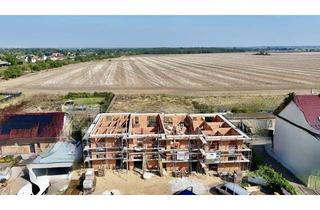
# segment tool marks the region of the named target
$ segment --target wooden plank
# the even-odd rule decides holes
[[[201,154],[204,156],[206,156],[206,152],[202,149],[200,149]]]
[[[203,144],[207,144],[207,143],[206,139],[202,136],[200,136],[200,139]]]

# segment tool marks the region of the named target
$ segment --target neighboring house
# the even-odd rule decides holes
[[[32,182],[37,183],[37,179],[40,177],[45,177],[51,181],[58,179],[67,179],[69,176],[71,171],[74,164],[79,162],[82,155],[81,142],[71,141],[58,141],[47,149],[47,150],[40,154],[32,163],[27,165],[29,172],[30,178]]]
[[[315,188],[316,184],[320,188],[320,131],[320,96],[316,95],[296,95],[293,99],[276,117],[276,123],[273,144],[273,151],[277,159],[294,174],[298,178],[309,187]]]
[[[65,58],[64,54],[60,53],[52,53],[50,57],[49,55],[49,59],[53,61],[62,60],[66,59]]]
[[[45,55],[44,54],[41,58],[42,61],[46,61],[48,58],[49,57]]]
[[[63,140],[68,139],[70,132],[70,123],[64,112],[53,112],[51,113],[32,113],[12,114],[0,116],[0,154],[5,155],[13,155],[28,154],[33,153],[40,154],[50,146],[59,140]]]
[[[23,185],[18,191],[17,195],[39,195],[46,194],[49,187],[56,183],[60,186],[61,182],[66,183],[62,180],[68,180],[72,171],[73,166],[80,161],[82,152],[81,147],[81,142],[79,141],[77,142],[73,140],[67,140],[65,141],[59,141],[52,145],[39,155],[29,164],[27,164],[27,168],[29,173],[29,178],[28,182]]]
[[[40,60],[39,56],[31,55],[29,55],[25,57],[25,62],[28,62],[35,63]]]
[[[0,67],[7,67],[11,65],[12,64],[6,61],[1,61],[0,59]]]

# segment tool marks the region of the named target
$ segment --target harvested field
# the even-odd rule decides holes
[[[0,82],[0,89],[15,88],[25,92],[36,92],[55,93],[73,91],[112,91],[115,93],[128,94],[147,93],[167,93],[189,95],[219,95],[244,93],[249,94],[280,94],[295,90],[307,92],[312,88],[316,89],[320,87],[320,53],[274,53],[269,56],[260,56],[249,53],[218,53],[216,54],[161,55],[144,55],[123,57],[111,60],[97,61],[70,65],[59,68],[26,75],[19,78]]]

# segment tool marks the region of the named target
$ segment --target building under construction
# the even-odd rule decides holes
[[[147,171],[153,171],[163,175],[163,169],[176,175],[183,175],[192,172],[198,172],[207,173],[208,171],[227,172],[246,170],[250,163],[251,150],[249,145],[250,139],[247,135],[233,125],[222,114],[179,114],[145,113],[140,114],[134,113],[106,113],[98,115],[83,138],[84,160],[86,167],[112,169],[119,169],[130,170],[137,168]]]

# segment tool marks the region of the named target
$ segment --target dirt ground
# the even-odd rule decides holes
[[[180,178],[176,178],[169,176],[160,177],[156,175],[147,180],[142,179],[140,174],[132,171],[124,172],[111,171],[107,171],[104,177],[97,177],[96,189],[94,194],[100,195],[105,193],[106,194],[111,191],[126,195],[171,195],[175,192],[171,191],[179,188],[175,185],[175,181],[181,180],[179,181],[182,182],[193,183],[194,188],[203,188],[203,194],[210,194],[209,191],[210,188],[220,183],[221,179],[217,177],[213,176],[209,176],[200,174],[193,175],[187,178],[183,178],[184,180]]]
[[[149,112],[180,113],[197,113],[201,111],[201,107],[195,107],[194,102],[214,108],[214,111],[218,111],[221,109],[230,110],[235,107],[240,108],[246,107],[253,111],[266,110],[272,110],[278,106],[286,95],[264,96],[260,95],[254,96],[183,96],[177,95],[155,94],[148,95],[142,94],[144,95],[117,95],[113,103],[110,107],[109,112],[140,112],[144,113]],[[62,111],[62,105],[65,101],[63,95],[49,94],[24,94],[21,96],[0,104],[0,113],[5,112],[5,113],[14,112],[43,112]],[[83,103],[83,100],[75,101],[76,102]]]
[[[25,75],[19,78],[0,82],[0,89],[18,89],[24,92],[35,93],[65,93],[69,91],[111,91],[118,94],[153,94],[204,95],[269,94],[281,94],[290,91],[310,92],[310,89],[320,88],[320,53],[273,53],[269,56],[258,56],[251,53],[218,53],[214,54],[163,55],[144,55],[123,57],[111,60],[95,61],[70,65],[55,69]]]
[[[46,112],[61,111],[62,107],[61,105],[64,103],[65,99],[62,97],[58,95],[51,95],[41,94],[27,95],[23,94],[23,95],[8,101],[0,104],[0,115],[1,113],[28,112]]]
[[[117,95],[117,96],[114,102],[110,107],[109,112],[140,112],[144,113],[151,112],[178,113],[196,113],[202,111],[200,107],[195,107],[192,103],[197,103],[203,105],[212,107],[216,112],[220,110],[232,110],[232,108],[245,108],[251,110],[255,112],[267,110],[272,110],[276,108],[284,99],[285,95],[273,96],[202,96],[189,96],[167,95],[162,94],[158,95]]]

